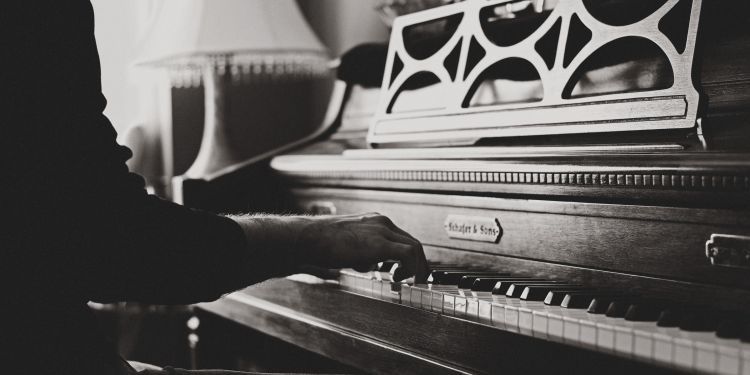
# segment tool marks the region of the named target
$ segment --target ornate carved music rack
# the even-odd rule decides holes
[[[500,0],[496,1],[466,1],[398,18],[393,27],[378,111],[368,139],[371,144],[437,142],[454,144],[460,141],[491,137],[685,128],[694,127],[698,109],[699,96],[692,82],[693,60],[701,6],[700,0],[691,3],[674,0],[656,3],[652,12],[629,24],[613,25],[597,18],[596,1],[561,1],[550,12],[543,12],[544,2],[537,2],[538,14],[545,14],[538,27],[515,39],[507,40],[486,33],[491,30],[487,14],[499,7],[512,8],[517,5],[531,6],[529,1]],[[641,88],[628,92],[591,93],[580,97],[571,97],[571,92],[583,69],[600,54],[613,52],[608,48],[628,40],[637,40],[654,46],[666,60],[668,76],[661,88]],[[497,75],[511,77],[514,65],[536,74],[538,85],[534,96],[491,105],[471,105],[472,97],[485,81]],[[424,76],[435,78],[434,87],[424,93],[429,109],[396,111],[399,98],[414,80]],[[416,29],[430,25],[444,27],[441,47],[426,52],[414,47]],[[683,17],[683,29],[667,30],[675,17]],[[510,84],[507,80],[498,85]]]

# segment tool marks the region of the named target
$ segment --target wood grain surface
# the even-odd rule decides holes
[[[511,373],[543,373],[558,374],[605,372],[609,374],[632,374],[642,370],[651,373],[669,373],[669,370],[609,355],[508,332],[475,323],[341,291],[334,285],[311,285],[285,279],[278,279],[238,292],[215,302],[199,305],[201,309],[255,328],[261,331],[371,373],[389,374],[412,373],[484,373],[488,374]]]

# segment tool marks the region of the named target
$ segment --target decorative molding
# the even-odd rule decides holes
[[[750,191],[750,176],[655,173],[643,174],[621,173],[550,173],[528,172],[487,172],[465,171],[432,171],[410,170],[397,171],[387,170],[357,171],[334,171],[284,172],[289,176],[315,179],[403,181],[481,183],[558,185],[567,185],[605,187],[662,188],[671,189],[732,190]]]
[[[338,158],[287,156],[275,158],[272,162],[272,167],[281,174],[296,179],[383,181],[489,184],[521,184],[596,187],[621,187],[651,189],[728,191],[750,191],[750,171],[747,166],[721,167],[663,167],[587,166],[552,164],[529,164],[477,161],[425,160],[397,161],[385,160],[347,160]]]

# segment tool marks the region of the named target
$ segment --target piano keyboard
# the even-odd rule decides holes
[[[632,294],[628,292],[594,287],[509,273],[480,270],[470,270],[453,265],[433,265],[427,284],[398,283],[391,280],[398,263],[383,262],[376,271],[365,273],[343,270],[339,281],[342,288],[355,293],[482,324],[499,329],[653,363],[683,371],[706,373],[750,375],[750,324],[739,314],[717,312]]]

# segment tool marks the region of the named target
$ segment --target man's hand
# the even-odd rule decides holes
[[[274,263],[281,263],[294,267],[345,268],[349,267],[361,270],[369,269],[378,262],[389,260],[399,260],[403,267],[394,276],[399,280],[414,275],[418,281],[426,279],[427,265],[424,253],[420,242],[397,226],[387,217],[374,213],[338,216],[248,216],[232,217],[243,229],[251,249],[265,253],[264,259]]]

